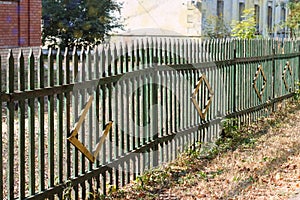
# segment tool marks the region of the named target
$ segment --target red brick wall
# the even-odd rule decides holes
[[[41,46],[41,0],[6,0],[4,1],[0,0],[0,47],[12,47],[37,46]]]

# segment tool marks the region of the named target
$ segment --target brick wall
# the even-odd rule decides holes
[[[41,0],[0,0],[0,48],[14,47],[37,46],[41,46]]]

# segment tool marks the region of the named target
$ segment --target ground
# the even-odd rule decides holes
[[[191,150],[186,152],[175,161],[166,165],[163,167],[146,173],[131,184],[117,193],[113,193],[107,198],[120,199],[269,199],[300,199],[300,129],[300,107],[299,102],[294,102],[275,114],[259,120],[249,126],[238,129],[231,127],[233,134],[232,138],[223,139],[214,146],[209,148],[204,148],[202,144],[202,150]]]

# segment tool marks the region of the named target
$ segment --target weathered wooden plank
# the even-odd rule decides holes
[[[25,195],[25,175],[26,177],[25,170],[25,120],[25,104],[24,100],[20,100],[18,103],[18,107],[19,127],[19,197],[24,199]],[[23,51],[21,50],[20,50],[18,58],[18,88],[21,92],[25,90],[25,71]]]
[[[72,55],[73,69],[72,67],[73,73],[72,82],[76,84],[79,80],[78,74],[79,70],[79,65],[78,60],[79,60],[76,46],[73,50]],[[72,91],[72,103],[73,117],[74,115],[72,122],[73,123],[75,124],[77,119],[78,119],[78,105],[79,97],[79,93],[76,89],[76,91]],[[73,159],[72,157],[73,167],[73,174],[72,172],[73,177],[78,177],[79,173],[79,166],[78,153],[78,149],[76,148],[74,148],[72,154],[73,152]],[[74,187],[75,199],[79,199],[79,192],[78,185],[74,185]]]
[[[39,164],[38,162],[39,172],[38,178],[39,186],[39,192],[43,191],[45,188],[45,103],[44,96],[38,98],[38,118],[39,122],[38,135],[38,149],[39,149],[38,154]],[[45,84],[44,83],[45,79],[44,66],[44,61],[43,56],[41,48],[39,51],[38,60],[38,79],[39,85],[38,83],[38,88],[44,88]]]
[[[28,115],[29,121],[28,119],[29,137],[29,142],[30,146],[29,151],[29,181],[29,192],[31,195],[35,193],[35,120],[35,111],[34,98],[30,98],[29,100],[28,98]],[[35,76],[34,61],[35,61],[32,49],[31,48],[28,58],[28,89],[30,90],[34,90],[35,86]]]
[[[48,96],[48,170],[49,168],[48,175],[48,186],[50,187],[54,187],[55,176],[54,172],[55,164],[54,143],[54,120],[55,122],[54,113],[54,96],[50,94]],[[53,53],[51,48],[49,49],[48,60],[48,87],[53,87],[54,85],[54,58]]]
[[[87,133],[88,131],[87,139],[88,141],[86,142],[88,150],[91,152],[93,150],[95,143],[93,139],[94,138],[95,130],[93,114],[94,109],[94,105],[92,102],[91,106],[91,110],[90,108],[88,112],[87,123]],[[87,76],[86,74],[87,80],[92,80],[93,76],[92,71],[92,57],[91,48],[89,47],[87,47],[86,56],[86,70]],[[89,193],[93,192],[93,180],[91,179],[89,180],[88,181],[88,185],[86,193],[89,194]],[[93,169],[93,163],[94,163],[96,159],[94,155],[94,161],[88,163],[88,171],[92,171]],[[89,94],[92,94],[95,89],[95,87],[91,87],[92,88],[89,88],[85,91]]]
[[[67,133],[63,134],[63,138],[64,138],[68,137],[70,132],[71,132],[71,94],[70,92],[66,92],[64,95],[63,100],[64,104],[65,118],[65,124],[66,132]],[[64,84],[70,84],[71,80],[70,64],[70,60],[71,60],[68,47],[66,47],[65,50],[64,59],[65,75]],[[71,160],[71,148],[70,143],[66,140],[64,141],[62,141],[66,148],[66,165],[67,167],[65,177],[69,178],[71,175],[71,165],[72,167]]]
[[[80,57],[80,66],[79,81],[81,82],[85,82],[87,79],[87,71],[86,66],[87,52],[86,52],[84,47],[81,48]],[[82,108],[85,106],[86,102],[86,98],[87,90],[85,89],[81,89],[83,90],[79,90],[79,107]],[[86,144],[86,133],[85,135],[86,128],[86,124],[84,120],[81,125],[81,134],[79,135],[79,139],[85,146]],[[84,154],[80,154],[82,155],[79,155],[79,160],[80,164],[79,165],[81,174],[85,173],[86,169],[85,155]],[[86,198],[86,182],[82,182],[80,186],[81,186],[81,198],[84,199]]]
[[[7,195],[7,199],[14,199],[14,169],[14,163],[15,165],[14,158],[14,152],[15,154],[14,147],[14,139],[15,141],[14,134],[14,117],[15,119],[14,112],[14,102],[9,102],[8,101],[6,111],[7,109],[7,118],[8,128],[7,132],[8,136],[8,158],[7,179],[7,191],[8,189]],[[7,59],[7,64],[8,68],[7,69],[7,81],[8,85],[7,86],[7,90],[10,94],[14,92],[15,79],[14,81],[15,74],[14,67],[14,59],[12,50],[10,50]]]
[[[63,121],[64,113],[63,115],[64,109],[63,111],[64,100],[63,98],[64,94],[62,93],[57,95],[57,99],[56,106],[57,110],[56,125],[56,138],[57,144],[56,148],[57,164],[56,169],[57,167],[57,182],[62,183],[63,181],[63,156],[64,158],[63,151],[64,145],[63,138],[63,132],[64,130]],[[56,76],[56,85],[62,85],[64,81],[63,70],[63,58],[62,53],[60,47],[57,51],[56,58],[56,65],[57,69]],[[62,194],[58,194],[58,198],[62,198]]]

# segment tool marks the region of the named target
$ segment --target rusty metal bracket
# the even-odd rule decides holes
[[[90,96],[83,110],[81,111],[79,120],[78,121],[75,125],[71,132],[71,135],[66,139],[75,146],[80,152],[84,154],[86,158],[92,162],[95,162],[95,160],[111,128],[113,122],[111,121],[107,124],[106,125],[101,138],[98,144],[97,145],[96,151],[93,153],[92,153],[78,140],[76,136],[77,136],[80,128],[85,118],[88,111],[92,104],[93,98],[93,96]]]

